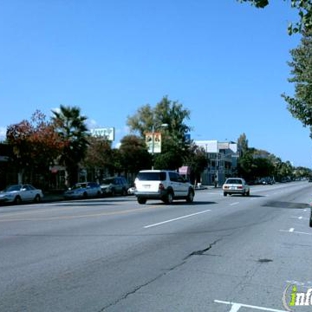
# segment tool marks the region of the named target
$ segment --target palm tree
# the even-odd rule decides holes
[[[86,154],[88,143],[88,130],[85,122],[88,118],[85,116],[80,116],[80,108],[76,107],[72,107],[66,106],[61,105],[59,111],[52,111],[53,114],[52,119],[56,130],[60,137],[63,141],[64,145],[63,149],[61,153],[59,163],[65,166],[65,182],[67,186],[73,185],[78,180],[78,176],[79,164],[84,158]]]

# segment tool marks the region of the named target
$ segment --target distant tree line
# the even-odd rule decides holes
[[[244,177],[248,181],[255,181],[260,178],[270,177],[275,179],[273,180],[277,182],[282,182],[286,180],[292,180],[311,176],[311,169],[303,167],[295,167],[288,161],[285,162],[281,160],[281,158],[275,156],[267,151],[249,147],[247,138],[246,134],[242,134],[238,140],[238,145],[240,148],[240,156],[238,160],[238,166],[237,171],[238,175]]]

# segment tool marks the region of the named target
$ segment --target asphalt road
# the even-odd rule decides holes
[[[303,291],[312,286],[312,230],[309,226],[310,209],[308,203],[312,202],[312,184],[304,181],[284,184],[251,187],[251,197],[231,196],[223,197],[220,189],[197,191],[194,204],[188,204],[184,201],[176,201],[172,206],[155,201],[148,201],[146,205],[138,205],[134,197],[121,197],[0,207],[0,312],[19,311],[40,312],[51,311],[80,311],[85,312],[138,311],[207,311],[211,312],[284,311],[282,296],[286,286],[295,284]],[[311,311],[311,307],[295,307],[294,311]]]

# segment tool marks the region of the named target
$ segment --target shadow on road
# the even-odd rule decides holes
[[[265,207],[279,208],[290,209],[303,209],[310,208],[310,205],[306,203],[285,202],[282,201],[270,201],[263,205]]]

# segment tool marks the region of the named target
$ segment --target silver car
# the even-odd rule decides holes
[[[240,194],[244,196],[249,196],[250,194],[250,188],[243,178],[228,178],[225,182],[222,187],[224,196],[235,194]]]
[[[78,199],[92,197],[100,197],[101,195],[101,188],[99,184],[95,182],[83,182],[81,183],[77,183],[66,191],[65,190],[64,195],[65,199]]]
[[[0,202],[5,203],[14,203],[19,204],[23,202],[39,202],[41,201],[43,197],[43,193],[41,189],[37,189],[31,185],[29,184],[18,184],[14,185],[11,185],[7,187],[2,191],[0,193]]]

